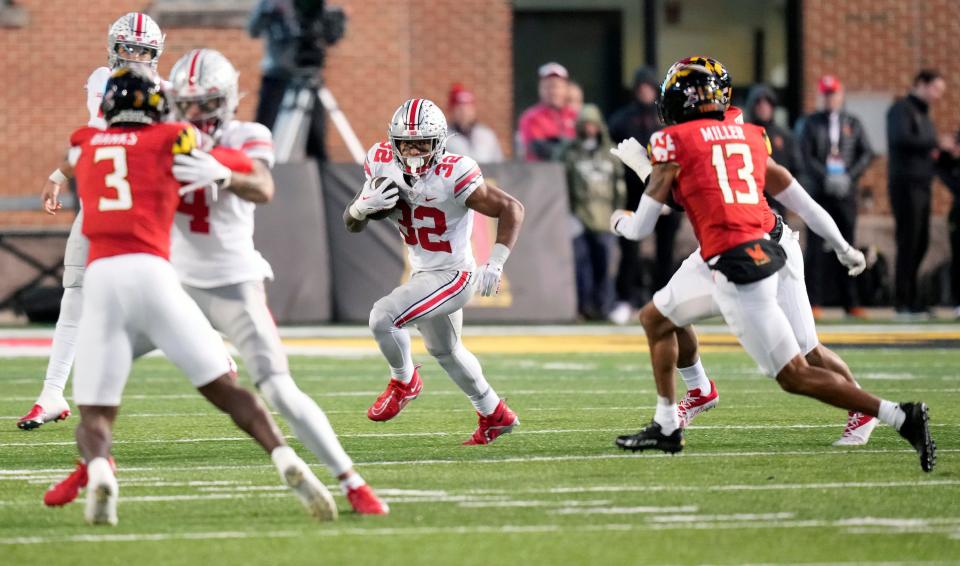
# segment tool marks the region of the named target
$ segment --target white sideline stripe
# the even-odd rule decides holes
[[[600,507],[587,509],[576,507],[571,507],[563,508],[549,512],[552,514],[564,515],[575,514],[579,515],[584,514],[608,514],[612,515],[627,514],[646,514],[669,513],[686,513],[691,514],[697,512],[698,507],[694,506],[664,507],[642,506],[637,506],[633,507]],[[694,519],[695,515],[684,515],[687,521]]]
[[[687,430],[757,430],[822,429],[842,429],[843,423],[810,425],[805,424],[783,425],[718,425],[690,426]],[[338,434],[339,438],[360,438],[469,436],[472,431],[434,431],[430,432],[382,433],[352,433]],[[219,442],[250,441],[249,437],[226,437],[171,439],[117,440],[112,444],[153,444]],[[511,434],[518,435],[558,434],[613,432],[623,431],[623,427],[615,428],[563,429],[519,430]],[[0,447],[66,446],[74,445],[76,441],[54,441],[52,442],[22,442],[0,443]],[[960,423],[951,423],[947,424],[930,424],[930,428],[949,427],[960,427]],[[296,439],[296,437],[288,435],[286,439]]]
[[[647,492],[691,491],[695,492],[708,491],[767,491],[815,489],[819,490],[842,489],[865,489],[909,487],[907,488],[956,486],[960,485],[960,480],[930,480],[925,481],[863,482],[842,482],[820,483],[790,484],[738,484],[711,486],[655,485],[588,486],[566,487],[521,490],[517,493],[539,494],[544,493],[555,494],[578,493],[588,492],[597,493],[633,491]]]
[[[356,466],[441,465],[447,464],[456,465],[486,464],[555,462],[562,461],[589,461],[632,458],[638,460],[660,458],[683,458],[687,459],[704,458],[768,457],[791,456],[836,456],[890,454],[914,454],[913,449],[855,449],[772,451],[683,453],[677,455],[665,454],[611,454],[552,456],[515,457],[484,459],[441,459],[394,461],[355,461]],[[121,467],[122,473],[137,472],[158,473],[180,471],[224,471],[224,466]],[[73,472],[73,467],[57,470],[43,469],[0,470],[0,476],[24,476],[57,472],[64,473]],[[261,465],[229,465],[228,470],[275,469],[271,464]],[[916,482],[916,486],[953,485],[957,482],[950,480]],[[960,453],[960,449],[938,449],[937,453]]]
[[[0,539],[0,545],[57,544],[76,542],[139,542],[143,541],[272,538],[293,538],[313,535],[320,536],[398,536],[407,537],[419,535],[471,535],[478,534],[529,533],[592,532],[613,531],[697,529],[701,530],[724,529],[769,529],[843,527],[840,520],[770,521],[752,523],[746,522],[698,522],[691,516],[692,521],[687,523],[637,524],[563,525],[557,524],[447,527],[354,528],[315,529],[308,531],[226,531],[191,533],[163,533],[14,537]],[[938,525],[938,519],[927,519],[927,525]],[[952,524],[960,518],[943,518]]]
[[[514,508],[519,507],[523,508],[546,507],[590,507],[607,505],[611,504],[609,500],[589,500],[585,501],[571,500],[553,501],[531,500],[508,500],[504,501],[484,501],[462,502],[458,505],[463,508]]]
[[[725,514],[703,515],[692,516],[688,515],[666,515],[649,517],[649,521],[656,523],[665,523],[688,522],[692,520],[703,521],[743,521],[791,519],[795,517],[795,513],[791,512],[778,512],[776,513],[746,514]]]

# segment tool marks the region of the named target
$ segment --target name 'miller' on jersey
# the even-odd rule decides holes
[[[670,126],[652,135],[648,149],[653,164],[675,163],[681,167],[673,186],[673,198],[686,210],[701,248],[702,258],[708,259],[745,242],[762,238],[771,227],[773,218],[763,193],[770,146],[763,128],[750,124],[737,123],[735,114],[728,114],[724,120],[701,119]]]
[[[211,189],[195,191],[182,197],[175,216],[175,228],[173,232],[171,261],[182,282],[193,287],[209,288],[274,278],[274,274],[269,264],[255,248],[253,240],[256,203],[241,198],[229,190],[218,191],[215,201]],[[241,151],[250,158],[261,160],[270,168],[275,161],[271,131],[260,123],[233,120],[224,125],[216,146]]]
[[[483,184],[484,179],[477,162],[467,156],[445,153],[429,171],[418,178],[412,187],[408,186],[400,167],[395,163],[392,147],[388,141],[371,146],[364,163],[364,172],[367,179],[382,176],[390,177],[400,188],[401,196],[390,220],[398,229],[407,249],[412,272],[450,270],[473,271],[476,266],[470,239],[473,227],[473,210],[466,206],[466,201],[473,192]]]
[[[71,135],[71,161],[74,166],[77,189],[84,211],[82,232],[91,241],[87,264],[101,258],[126,254],[144,253],[170,259],[170,234],[174,214],[178,205],[180,184],[173,176],[172,169],[174,154],[188,153],[196,147],[197,133],[191,125],[182,123],[161,123],[139,127],[114,127],[104,131],[93,127],[80,128]]]

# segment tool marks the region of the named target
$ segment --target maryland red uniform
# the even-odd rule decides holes
[[[101,258],[125,254],[147,253],[169,260],[170,234],[175,213],[180,200],[178,192],[180,184],[172,174],[173,155],[189,152],[197,146],[194,127],[183,123],[160,123],[141,127],[115,127],[104,130],[83,127],[72,134],[71,141],[78,191],[84,210],[83,233],[90,241],[89,264]]]
[[[708,259],[745,242],[762,238],[773,226],[773,216],[763,195],[769,144],[763,128],[749,124],[738,124],[735,119],[738,113],[731,113],[722,121],[711,119],[701,119],[670,126],[651,136],[649,152],[653,163],[676,163],[681,167],[673,189],[674,199],[685,209],[701,247],[702,258]]]

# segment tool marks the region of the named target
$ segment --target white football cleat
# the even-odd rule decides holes
[[[48,399],[43,399],[34,404],[30,411],[18,420],[17,427],[23,430],[31,430],[39,427],[48,422],[64,420],[71,415],[70,407],[63,396],[59,395],[60,396]]]
[[[859,446],[867,444],[872,433],[878,423],[878,419],[874,417],[858,412],[850,412],[848,414],[847,423],[840,438],[832,444],[835,446]]]
[[[288,447],[284,446],[274,450],[271,455],[284,481],[294,492],[311,515],[321,521],[332,521],[337,519],[338,515],[336,504],[330,492],[303,461]]]
[[[84,516],[87,523],[93,525],[99,525],[104,524],[114,526],[118,523],[117,512],[117,504],[119,489],[118,483],[108,460],[104,458],[95,458],[87,466],[88,483]]]

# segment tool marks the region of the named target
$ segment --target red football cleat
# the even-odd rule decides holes
[[[858,446],[867,444],[872,433],[879,421],[874,417],[858,412],[848,412],[848,420],[840,438],[832,444],[835,446]]]
[[[405,384],[395,379],[391,379],[386,389],[368,409],[367,415],[370,420],[379,422],[391,420],[411,401],[417,398],[421,392],[423,385],[419,373],[419,368],[415,368],[413,376],[410,382]]]
[[[516,414],[501,400],[494,412],[487,416],[479,415],[478,428],[468,440],[462,443],[464,445],[485,445],[492,442],[501,435],[511,432],[520,422]]]
[[[714,382],[710,379],[711,393],[705,396],[701,396],[699,388],[687,391],[686,396],[678,403],[678,415],[680,422],[680,427],[684,428],[689,425],[698,414],[709,410],[717,406],[719,400],[719,396],[717,388]]]
[[[48,506],[62,506],[70,503],[76,499],[79,493],[80,489],[86,487],[88,480],[86,463],[78,459],[76,469],[66,478],[48,489],[43,498],[44,504]],[[108,461],[116,474],[116,464],[111,456]]]
[[[356,513],[364,515],[385,515],[389,513],[389,506],[377,497],[373,490],[366,484],[355,488],[350,488],[347,492],[346,497]]]
[[[17,426],[22,430],[31,430],[39,427],[48,422],[64,420],[70,416],[71,412],[68,405],[64,399],[61,403],[56,403],[55,406],[51,406],[49,411],[39,404],[34,404],[30,411],[24,416],[17,421]]]

